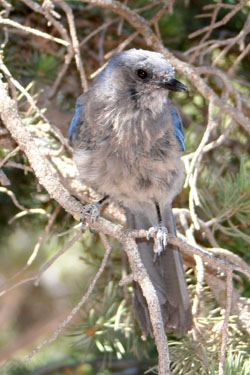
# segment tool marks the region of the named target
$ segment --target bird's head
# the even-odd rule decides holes
[[[162,54],[155,52],[138,49],[130,49],[132,50],[125,51],[117,55],[110,60],[107,66],[107,72],[113,86],[117,92],[124,93],[131,93],[132,97],[137,95],[142,96],[154,93],[159,93],[159,89],[165,96],[168,91],[186,91],[187,87],[179,81],[175,79],[175,71],[171,64],[166,60]]]

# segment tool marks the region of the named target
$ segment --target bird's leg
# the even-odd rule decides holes
[[[161,254],[161,253],[167,245],[168,239],[168,231],[166,227],[163,223],[160,208],[158,202],[155,202],[155,205],[157,214],[158,224],[152,227],[148,230],[148,232],[147,237],[148,241],[151,236],[154,237],[154,246],[155,258],[156,260],[156,256]]]
[[[104,202],[106,202],[109,197],[110,196],[106,195],[105,196],[98,201],[98,202],[91,204],[85,205],[81,213],[81,219],[83,226],[84,231],[86,228],[86,221],[88,220],[91,222],[89,223],[94,223],[98,218],[100,216],[100,212],[102,208]]]

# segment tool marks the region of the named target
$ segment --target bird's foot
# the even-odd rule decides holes
[[[153,237],[154,239],[154,246],[155,260],[158,254],[159,255],[160,255],[167,245],[168,241],[168,231],[166,227],[162,224],[158,224],[158,225],[151,227],[148,231],[147,238],[149,241],[150,237]]]
[[[92,222],[92,224],[98,219],[100,215],[101,206],[99,203],[95,203],[93,204],[89,204],[84,206],[82,211],[81,214],[81,219],[83,231],[86,229],[87,225],[87,221],[91,224]]]

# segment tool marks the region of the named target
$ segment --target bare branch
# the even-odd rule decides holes
[[[0,193],[4,193],[8,195],[11,199],[15,206],[22,210],[27,210],[26,208],[19,203],[14,193],[10,190],[8,190],[8,189],[4,187],[0,187]]]
[[[0,184],[4,186],[9,186],[11,184],[10,181],[3,171],[0,169]]]
[[[14,155],[20,150],[19,146],[18,146],[10,152],[5,158],[0,161],[0,168],[4,167],[3,166],[9,159],[10,158]]]
[[[234,6],[232,10],[221,20],[215,23],[213,22],[208,26],[198,30],[195,32],[189,35],[189,38],[193,38],[203,33],[208,31],[210,32],[216,28],[226,24],[235,14],[247,4],[248,0],[242,0],[241,2]]]
[[[11,218],[8,222],[8,224],[10,224],[14,222],[16,220],[24,216],[32,214],[40,214],[45,216],[50,217],[50,215],[47,211],[40,208],[33,208],[31,209],[26,209],[18,213]]]
[[[83,91],[87,91],[88,87],[88,85],[86,77],[82,63],[79,48],[79,44],[76,31],[74,20],[73,13],[70,7],[66,4],[64,0],[58,0],[58,1],[62,8],[65,12],[67,17],[71,36],[74,53],[77,68],[80,74],[81,82],[83,90]]]
[[[199,205],[199,199],[197,191],[196,184],[198,176],[198,173],[202,157],[202,153],[204,146],[207,142],[213,129],[217,125],[213,118],[214,106],[214,102],[212,98],[209,103],[208,124],[201,141],[196,151],[195,152],[190,164],[190,167],[187,168],[187,175],[184,187],[187,187],[188,183],[190,186],[190,195],[189,199],[190,213],[194,223],[196,229],[200,228],[195,210],[194,205]]]
[[[6,167],[13,167],[19,169],[21,169],[28,172],[33,172],[33,169],[30,167],[29,166],[14,162],[6,162],[4,163]],[[0,163],[3,163],[3,159],[0,158]]]
[[[9,19],[1,18],[0,19],[0,24],[4,25],[8,25],[19,29],[28,33],[31,34],[50,40],[67,47],[69,44],[68,42],[62,39],[58,38],[56,38],[48,34],[32,28],[27,26],[24,26],[20,24]]]
[[[222,341],[220,357],[219,362],[219,375],[224,375],[224,365],[227,347],[228,331],[228,327],[230,315],[232,304],[233,284],[232,283],[232,268],[228,268],[227,273],[227,305],[226,307],[224,320],[222,330]]]

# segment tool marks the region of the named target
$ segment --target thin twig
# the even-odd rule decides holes
[[[4,163],[5,165],[3,166],[7,167],[11,167],[24,170],[25,171],[29,172],[33,172],[33,169],[30,167],[26,165],[15,162],[9,161]],[[0,163],[4,162],[2,161],[4,160],[0,158]]]
[[[81,83],[83,90],[83,91],[87,91],[88,87],[88,85],[85,73],[81,59],[80,51],[79,48],[79,44],[76,31],[74,19],[72,9],[66,4],[64,0],[58,0],[59,3],[66,14],[69,26],[72,43],[76,64],[78,70],[80,75]]]
[[[219,375],[224,375],[224,368],[226,353],[227,346],[228,332],[228,327],[230,316],[232,305],[233,286],[232,281],[233,276],[232,269],[231,267],[228,267],[226,276],[227,278],[227,302],[225,312],[224,320],[222,330],[222,342],[220,355],[219,364]]]
[[[62,39],[58,38],[56,38],[44,32],[42,32],[36,29],[26,26],[24,26],[16,22],[9,19],[1,18],[0,19],[0,24],[7,25],[17,28],[30,34],[31,34],[47,39],[62,45],[67,47],[69,44],[68,42]]]
[[[107,22],[106,22],[90,33],[79,43],[79,48],[80,48],[85,44],[94,36],[100,32],[104,29],[106,29],[113,24],[118,22],[120,18],[118,17],[116,18],[111,20]]]
[[[19,152],[20,148],[18,145],[15,149],[14,149],[9,153],[7,155],[4,159],[0,160],[0,167],[1,169],[4,165],[9,159],[10,158],[18,152]]]
[[[205,32],[214,30],[214,29],[219,27],[225,24],[241,9],[247,4],[248,0],[242,0],[240,3],[236,4],[233,8],[222,20],[218,21],[196,31],[189,35],[189,38],[193,38]]]
[[[63,40],[67,42],[67,53],[64,58],[65,62],[63,66],[59,71],[57,78],[54,83],[48,95],[50,99],[54,95],[60,84],[62,79],[66,73],[70,63],[74,55],[71,41],[67,31],[61,22],[60,22],[55,18],[55,14],[53,10],[53,4],[51,1],[47,1],[47,6],[44,7],[35,2],[31,0],[21,0],[35,12],[37,12],[41,14],[48,20],[49,24],[53,25],[58,32],[61,36]],[[48,2],[50,4],[48,7]]]
[[[26,208],[19,203],[14,193],[10,190],[4,187],[0,187],[0,193],[3,193],[8,195],[11,199],[15,206],[22,210],[27,210],[27,208]]]
[[[194,153],[192,159],[190,163],[190,166],[187,172],[187,175],[184,187],[187,187],[189,180],[190,176],[193,172],[194,168],[197,168],[197,163],[198,159],[202,152],[204,147],[206,144],[211,134],[211,132],[216,124],[213,118],[214,106],[214,101],[213,99],[209,102],[208,119],[208,123],[206,129],[204,133],[201,141],[198,147]]]
[[[45,216],[49,218],[50,218],[51,215],[45,210],[40,208],[32,208],[30,209],[26,209],[18,213],[11,218],[8,222],[8,224],[11,224],[16,220],[24,216],[32,214],[40,214]]]
[[[0,169],[0,185],[4,186],[8,186],[12,184],[11,183],[10,181],[6,175],[3,171],[4,170]]]
[[[214,102],[212,98],[209,103],[208,118],[208,122],[207,127],[204,133],[201,141],[197,149],[194,153],[194,155],[190,163],[190,166],[187,171],[187,175],[186,180],[184,186],[185,188],[189,184],[190,187],[189,202],[190,213],[196,229],[200,229],[200,228],[196,212],[195,211],[195,205],[199,205],[199,200],[196,183],[198,178],[198,173],[200,165],[202,158],[202,151],[204,146],[207,142],[213,129],[217,125],[213,118],[214,106]]]
[[[244,38],[250,31],[250,18],[249,15],[240,33],[238,33],[236,37],[231,40],[229,43],[228,39],[225,47],[218,55],[214,60],[212,64],[212,66],[214,66],[227,54],[229,50],[237,44],[240,44]],[[239,62],[240,61],[236,62],[239,57],[238,57],[234,63],[233,66],[235,67]],[[244,57],[243,55],[242,59]]]

